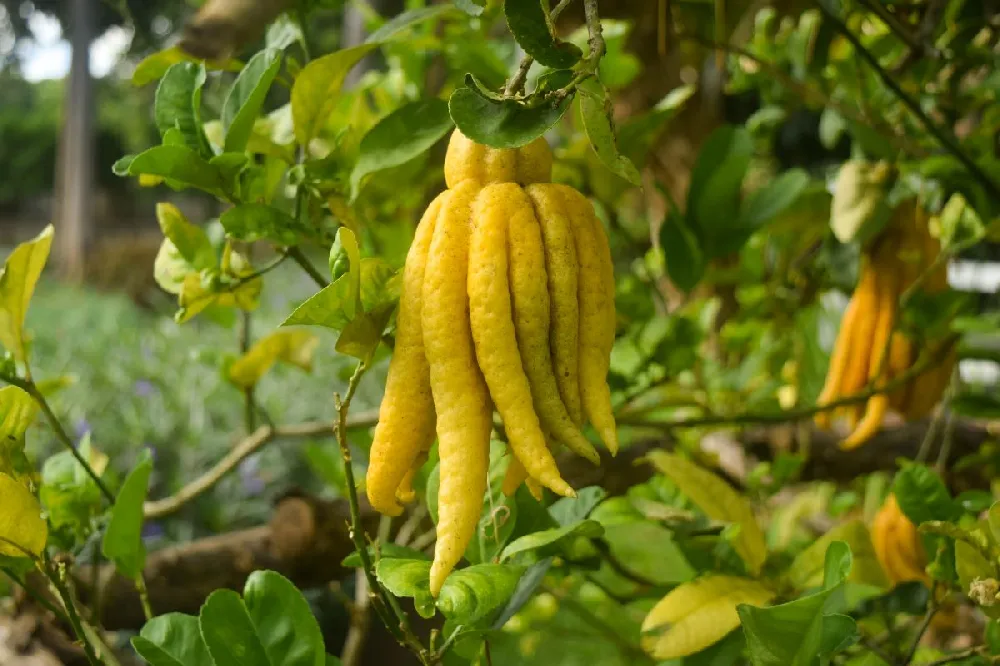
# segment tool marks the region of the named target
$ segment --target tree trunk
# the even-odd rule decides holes
[[[71,18],[69,24],[72,59],[64,103],[64,116],[57,172],[56,208],[57,256],[61,273],[67,280],[80,281],[83,277],[85,252],[92,235],[93,219],[94,149],[94,87],[89,68],[89,46],[94,37],[96,8],[92,6],[92,0],[70,0]]]

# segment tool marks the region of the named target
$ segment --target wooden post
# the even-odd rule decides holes
[[[96,8],[90,0],[70,0],[69,38],[72,49],[72,58],[64,102],[64,113],[57,168],[55,200],[57,256],[60,272],[66,280],[81,281],[84,273],[85,252],[92,236],[94,215],[93,202],[95,142],[94,131],[94,87],[89,68],[89,46],[95,35]]]

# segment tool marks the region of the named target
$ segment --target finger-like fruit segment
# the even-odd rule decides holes
[[[835,400],[842,395],[842,384],[853,339],[853,332],[858,319],[858,314],[860,310],[857,297],[851,299],[843,316],[840,327],[830,359],[828,373],[822,390],[817,400],[817,405],[824,405]],[[829,428],[831,424],[831,411],[817,412],[814,420],[819,427]]]
[[[504,422],[510,445],[531,476],[560,495],[575,496],[572,488],[563,480],[547,447],[544,435],[533,405],[531,391],[518,350],[513,319],[509,286],[507,247],[508,221],[516,216],[533,215],[530,206],[525,207],[521,188],[512,182],[487,186],[482,190],[473,207],[474,226],[468,260],[468,293],[470,318],[477,359],[493,400]]]
[[[916,527],[901,511],[894,495],[890,495],[876,515],[871,528],[872,541],[877,558],[891,581],[895,584],[908,581],[928,581],[929,578],[925,570],[926,558],[921,538]]]
[[[492,410],[488,389],[478,367],[470,328],[467,291],[468,256],[473,204],[480,187],[468,180],[451,190],[443,204],[431,244],[424,281],[422,318],[425,351],[430,369],[430,383],[437,412],[437,427],[440,461],[437,540],[430,576],[430,592],[436,597],[446,578],[460,559],[477,528],[487,481]]]
[[[541,137],[524,146],[514,149],[498,149],[476,143],[455,129],[451,137],[445,159],[444,169],[446,184],[451,189],[466,180],[473,180],[483,186],[495,183],[516,183],[522,185],[549,181],[551,176],[552,154],[547,142]]]
[[[549,339],[553,367],[560,396],[573,422],[580,427],[583,423],[579,378],[579,325],[578,278],[579,266],[570,221],[564,206],[563,197],[558,188],[548,184],[537,184],[525,188],[533,204],[542,234],[546,273],[551,311],[551,324]]]
[[[366,493],[373,508],[386,515],[398,515],[402,509],[396,500],[396,490],[422,450],[429,449],[435,434],[435,411],[430,386],[429,371],[424,349],[422,325],[422,294],[428,251],[439,214],[448,196],[446,192],[436,198],[427,209],[419,224],[405,264],[399,310],[397,318],[396,343],[389,369],[385,393],[380,408],[379,421],[375,429],[366,478]]]
[[[413,481],[415,476],[422,466],[426,463],[429,451],[425,450],[419,453],[413,464],[404,476],[399,486],[396,491],[396,498],[402,504],[407,504],[412,503],[415,499],[415,491],[413,487]]]
[[[508,272],[516,341],[531,391],[534,407],[543,429],[578,455],[598,465],[600,457],[572,420],[561,397],[554,373],[550,348],[550,302],[542,235],[528,195],[520,188],[508,190],[514,204],[522,212],[508,219],[507,248],[509,252]]]
[[[580,317],[579,339],[581,400],[584,412],[612,455],[618,452],[617,434],[607,379],[616,326],[613,269],[607,238],[590,202],[573,188],[559,185],[557,190],[563,195],[564,203],[571,219],[579,263],[578,298]]]

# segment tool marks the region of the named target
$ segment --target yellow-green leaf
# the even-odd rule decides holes
[[[41,508],[37,499],[25,486],[6,474],[0,473],[0,532],[0,556],[21,557],[31,555],[38,558],[46,544],[49,529],[41,516]]]
[[[175,205],[162,202],[156,205],[156,214],[159,225],[165,237],[169,239],[180,255],[186,261],[194,268],[199,270],[214,267],[217,263],[217,258],[213,247],[204,229],[190,222]]]
[[[20,361],[25,360],[26,354],[23,327],[26,314],[33,292],[47,260],[52,242],[53,226],[49,224],[37,237],[19,245],[7,259],[0,280],[0,343]]]
[[[767,556],[767,548],[764,535],[756,520],[751,506],[748,501],[718,476],[683,457],[662,451],[654,451],[647,457],[657,470],[671,479],[683,493],[711,519],[739,525],[739,533],[735,539],[734,548],[744,561],[752,574],[758,574]]]
[[[711,575],[680,585],[660,600],[647,615],[642,626],[643,635],[642,642],[644,648],[658,660],[676,659],[699,652],[719,641],[740,624],[736,606],[742,604],[763,605],[775,598],[775,592],[760,582],[752,579],[721,575]]]
[[[297,76],[291,94],[291,105],[296,139],[300,145],[307,146],[312,139],[316,137],[340,99],[340,90],[348,73],[361,58],[377,46],[377,44],[364,44],[341,50],[318,58],[309,63]]]
[[[311,371],[314,352],[319,343],[319,337],[307,331],[292,329],[280,329],[258,341],[240,358],[229,367],[229,378],[235,384],[243,388],[249,388],[255,385],[266,372],[278,361],[289,363],[306,371]]]
[[[26,429],[33,423],[38,411],[38,405],[23,389],[13,386],[6,386],[0,390],[0,473],[6,474],[18,479],[31,474],[31,466],[24,454],[24,436]],[[0,507],[4,506],[2,496],[0,496]]]
[[[835,541],[842,541],[848,544],[854,562],[847,580],[855,583],[887,590],[890,585],[876,555],[868,528],[859,518],[841,524],[834,527],[804,550],[796,557],[788,571],[789,580],[799,589],[805,589],[822,585],[824,578],[824,565],[828,546]]]

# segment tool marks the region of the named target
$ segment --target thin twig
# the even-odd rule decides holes
[[[65,579],[65,566],[58,563],[46,562],[43,569],[59,596],[66,611],[71,626],[77,638],[82,644],[86,657],[92,666],[104,666],[104,662],[97,655],[83,627],[82,621],[77,611],[75,602]],[[50,569],[56,567],[55,571]]]
[[[57,437],[79,463],[94,482],[106,500],[112,505],[115,501],[115,496],[110,490],[76,446],[63,427],[60,421],[51,408],[46,399],[32,380],[23,380],[19,378],[5,375],[2,379],[11,385],[16,386],[28,393],[39,406],[45,415]]]
[[[956,421],[953,411],[948,407],[951,400],[957,390],[958,376],[957,369],[953,369],[949,389],[947,395],[941,408],[946,415],[941,448],[939,452],[935,466],[939,474],[943,474],[953,446],[955,425]]]
[[[201,476],[187,484],[176,493],[166,498],[145,502],[144,513],[146,519],[158,518],[174,513],[188,503],[213,487],[245,459],[273,440],[281,438],[326,436],[332,435],[334,424],[329,422],[307,422],[302,424],[273,427],[266,425],[261,426],[234,446],[227,455]],[[346,428],[369,427],[377,421],[377,412],[365,412],[347,420]]]
[[[907,665],[911,663],[919,647],[920,641],[930,625],[939,608],[936,598],[938,584],[935,580],[931,590],[929,605],[927,611],[918,628],[912,644],[905,657],[903,663]]]
[[[290,247],[285,253],[300,266],[313,280],[317,285],[323,288],[329,285],[329,281],[315,268],[299,247]]]
[[[733,415],[717,415],[670,421],[650,420],[625,413],[617,415],[616,420],[620,425],[625,425],[671,429],[710,426],[787,423],[811,417],[818,413],[864,402],[876,394],[889,393],[941,362],[956,339],[953,335],[945,341],[938,350],[888,382],[870,386],[862,391],[827,403],[778,412],[760,413],[748,413]]]
[[[361,378],[367,369],[366,365],[361,361],[350,379],[343,399],[338,392],[334,394],[334,402],[338,417],[335,433],[344,466],[345,478],[351,518],[350,535],[361,560],[367,582],[374,596],[372,605],[392,635],[403,645],[409,648],[423,663],[427,663],[429,656],[426,649],[412,632],[407,615],[403,612],[395,598],[384,590],[376,578],[374,568],[362,528],[360,507],[354,475],[351,454],[347,438],[349,407]]]
[[[881,80],[918,119],[921,123],[938,141],[945,149],[961,162],[974,178],[996,199],[1000,198],[1000,187],[964,151],[958,141],[948,129],[939,126],[930,118],[917,101],[907,94],[893,76],[883,68],[876,57],[863,45],[858,37],[848,28],[846,24],[827,7],[825,0],[816,0],[817,5],[829,23],[846,39],[850,42],[859,56],[872,67]]]
[[[12,580],[16,584],[22,588],[35,602],[39,603],[42,607],[51,612],[64,624],[70,624],[69,619],[63,610],[59,608],[43,595],[30,586],[13,571],[5,567],[0,567],[0,571]]]
[[[924,52],[925,46],[919,42],[914,34],[909,30],[879,2],[871,0],[862,0],[862,4],[872,12],[894,33],[902,40],[911,51]],[[933,56],[936,57],[936,51]]]
[[[585,18],[589,36],[588,45],[590,49],[589,59],[593,64],[595,68],[600,59],[605,54],[606,48],[605,42],[603,36],[603,31],[598,12],[597,0],[584,0]]]
[[[153,619],[154,615],[151,607],[148,589],[143,576],[140,574],[135,581],[135,586],[139,596],[141,606],[146,620],[149,621]]]
[[[355,574],[355,596],[352,606],[348,609],[350,614],[350,625],[341,654],[341,666],[355,666],[360,663],[366,638],[370,627],[370,609],[371,595],[366,576],[364,570],[358,569]]]
[[[927,663],[924,666],[943,666],[968,659],[977,656],[985,656],[987,649],[985,646],[976,646],[978,647],[969,648]],[[989,657],[989,663],[998,663],[997,657]]]
[[[515,75],[508,83],[504,91],[505,97],[513,97],[522,91],[524,87],[528,73],[534,61],[531,55],[525,55],[521,62]],[[561,0],[550,12],[550,20],[554,21],[573,0]]]

